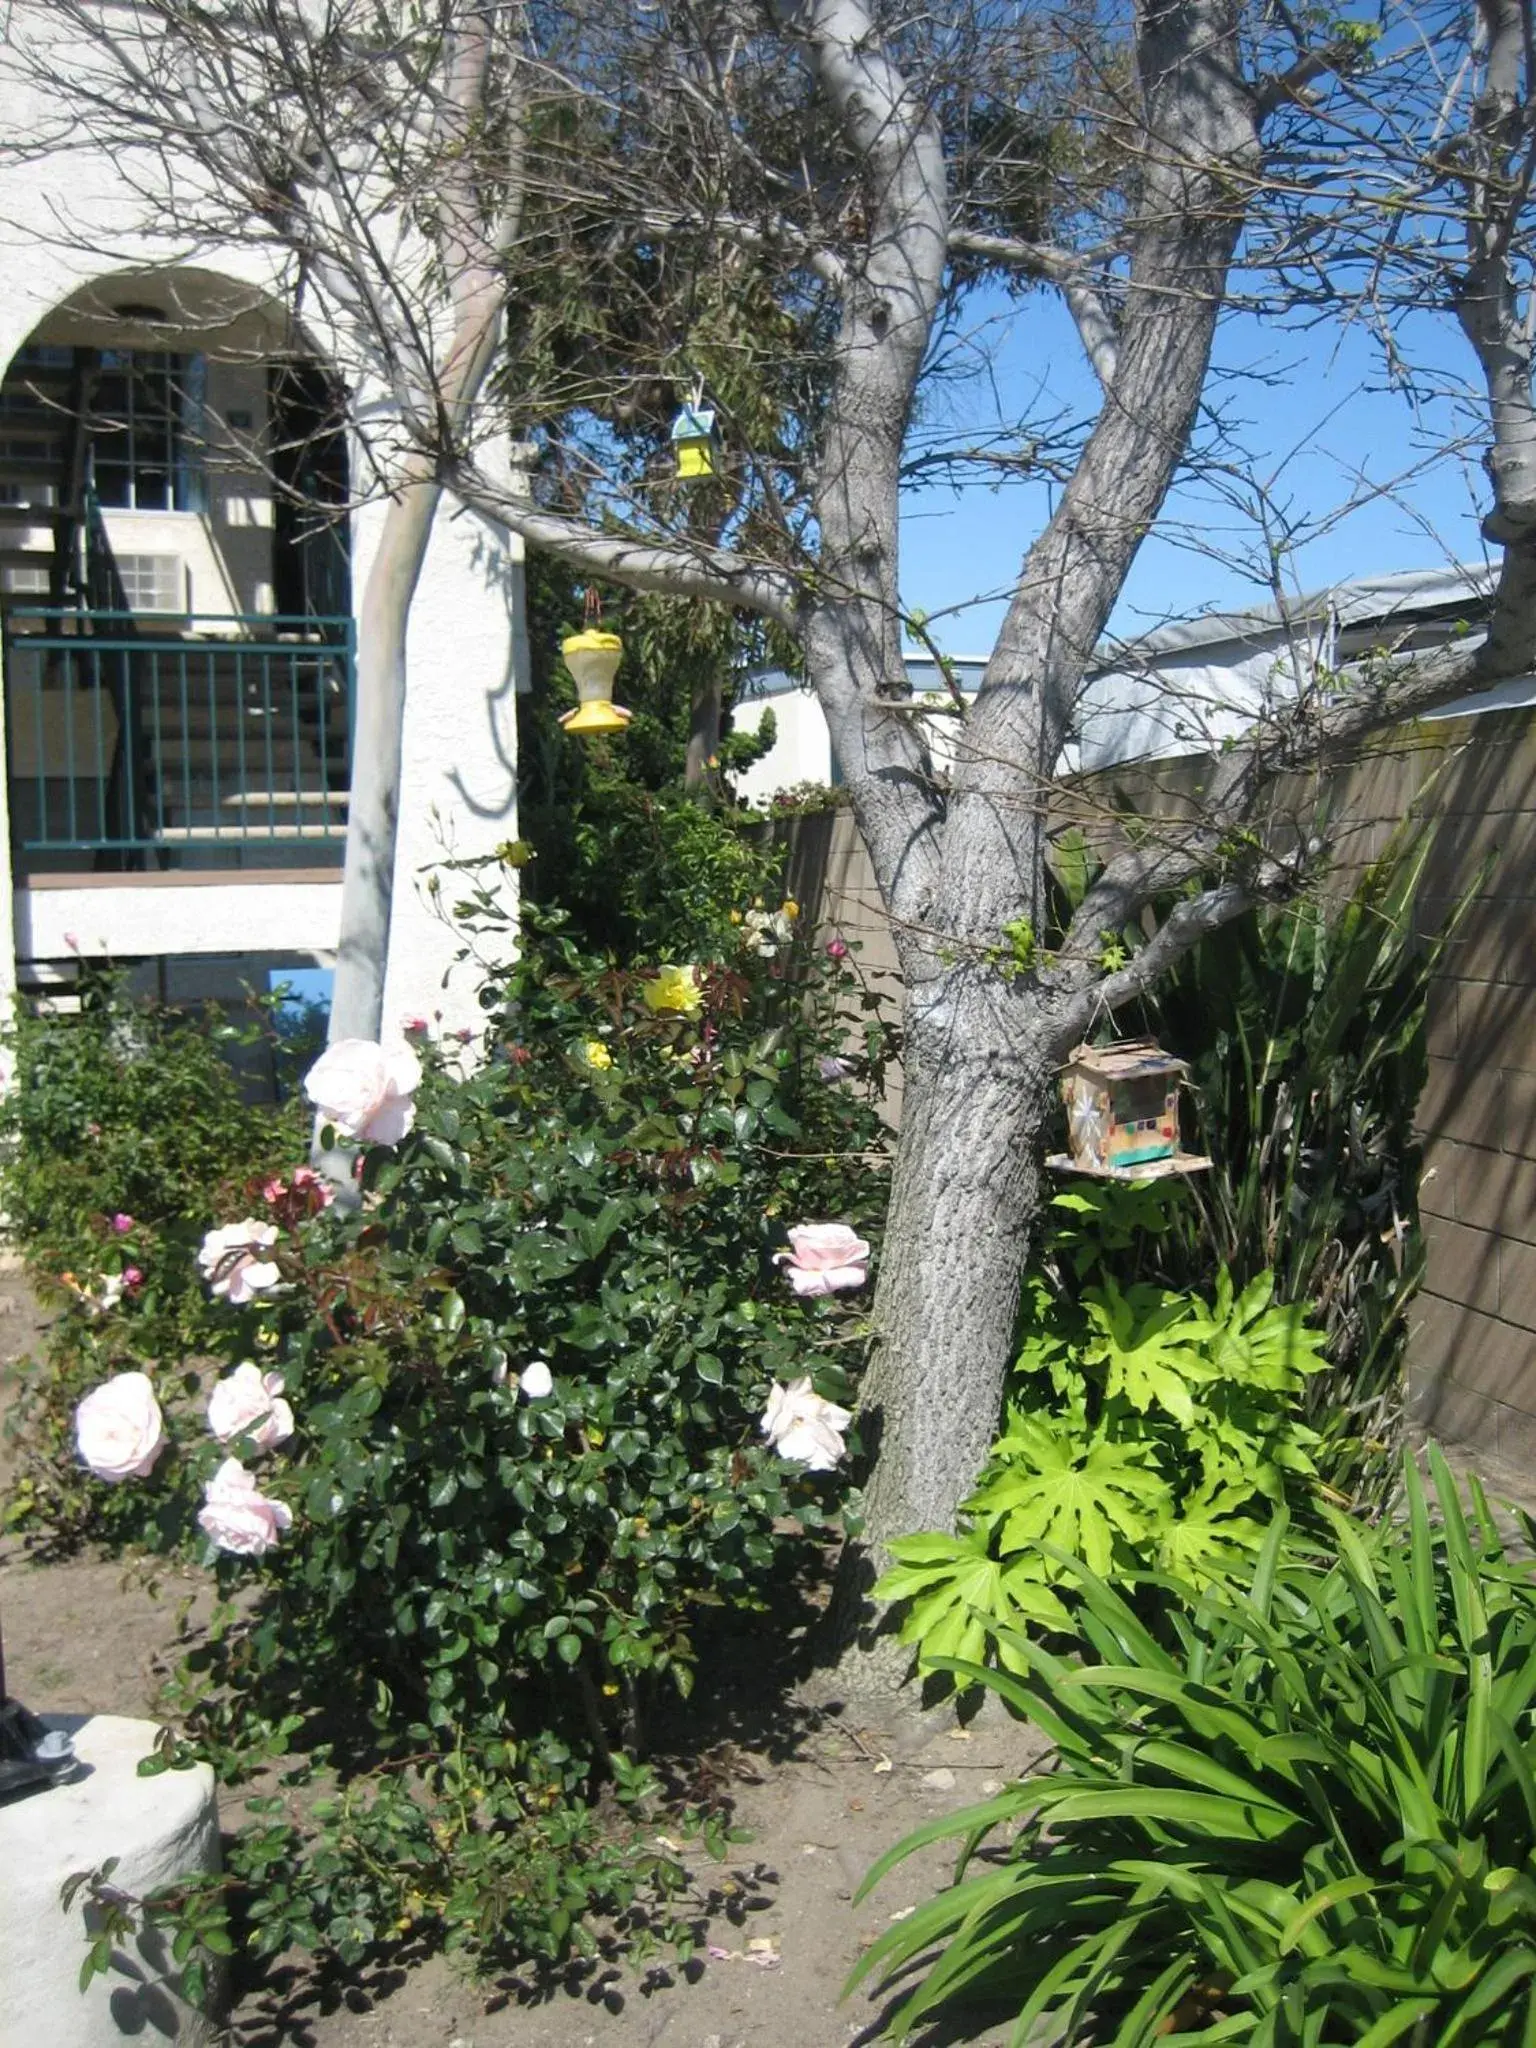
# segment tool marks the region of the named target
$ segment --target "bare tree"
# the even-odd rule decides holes
[[[1058,1066],[1070,1046],[1212,928],[1299,885],[1319,849],[1263,828],[1276,779],[1299,766],[1324,768],[1381,724],[1532,664],[1536,616],[1536,486],[1526,232],[1532,144],[1529,10],[1484,0],[1470,31],[1459,13],[1402,9],[1377,37],[1227,0],[1150,0],[1109,19],[1076,0],[1043,9],[986,0],[665,0],[648,8],[594,0],[527,13],[540,113],[528,119],[521,244],[499,265],[504,300],[535,264],[577,280],[556,334],[580,334],[594,295],[612,294],[603,349],[549,349],[550,331],[513,323],[495,404],[547,448],[546,470],[524,489],[484,472],[464,391],[441,378],[439,354],[412,345],[398,412],[416,471],[585,574],[756,612],[799,641],[898,940],[905,987],[906,1089],[863,1411],[876,1451],[869,1494],[870,1543],[953,1518],[994,1432]],[[1050,825],[1062,802],[1062,762],[1093,658],[1137,553],[1194,448],[1219,319],[1236,304],[1282,321],[1369,314],[1386,340],[1413,290],[1462,324],[1482,367],[1492,442],[1490,535],[1505,553],[1487,634],[1297,689],[1211,765],[1197,814],[1111,849],[1061,945],[1022,972],[1004,934],[1045,929]],[[1053,514],[1029,537],[1005,620],[948,765],[937,764],[913,715],[903,660],[898,516],[927,372],[969,292],[980,282],[1062,297],[1101,389],[1091,421],[966,456],[1055,477]],[[657,414],[696,365],[698,316],[723,384],[733,355],[784,380],[772,434],[725,409],[732,491],[717,520],[701,520],[656,480],[636,412]],[[391,249],[372,236],[366,212],[351,218],[335,289],[398,384],[401,317]],[[240,192],[250,219],[275,221],[327,132],[318,118]],[[456,187],[449,162],[429,182],[380,158],[401,208],[431,213]],[[416,104],[415,74],[403,63],[377,103],[380,128]],[[140,9],[175,44],[193,17],[155,0]],[[774,309],[770,344],[725,316],[741,304]],[[1138,919],[1148,935],[1128,962],[1105,943]],[[159,77],[132,76],[134,109],[162,105]],[[497,115],[474,138],[494,180]],[[326,204],[351,190],[343,162]]]

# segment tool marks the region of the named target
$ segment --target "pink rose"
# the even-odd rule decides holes
[[[274,1546],[292,1523],[292,1512],[284,1503],[262,1495],[254,1479],[236,1459],[228,1457],[205,1487],[205,1504],[197,1518],[201,1528],[218,1548],[237,1555],[259,1557]]]
[[[335,1197],[335,1189],[327,1178],[305,1164],[294,1169],[290,1180],[274,1177],[263,1184],[262,1195],[269,1206],[291,1212],[286,1218],[290,1221],[313,1214],[331,1205]]]
[[[809,1375],[784,1386],[775,1383],[759,1427],[779,1456],[813,1471],[833,1470],[846,1451],[842,1435],[851,1421],[851,1413],[815,1394]]]
[[[242,1435],[260,1449],[274,1448],[293,1434],[294,1422],[291,1406],[281,1398],[285,1382],[279,1373],[262,1373],[254,1363],[246,1360],[214,1386],[207,1403],[208,1426],[212,1434],[223,1443]]]
[[[426,1035],[430,1030],[429,1020],[425,1017],[418,1015],[406,1016],[402,1021],[402,1028],[408,1035]]]
[[[76,1443],[81,1460],[96,1477],[115,1482],[148,1475],[168,1440],[150,1379],[143,1372],[133,1371],[116,1374],[81,1400],[75,1414]]]
[[[277,1226],[251,1217],[206,1233],[197,1260],[212,1292],[237,1307],[276,1287],[282,1279],[278,1265],[265,1255],[278,1240]]]
[[[828,957],[834,961],[840,961],[847,957],[849,949],[846,943],[840,937],[835,937],[828,941],[825,950]]]
[[[304,1078],[304,1091],[320,1115],[345,1137],[368,1143],[394,1145],[411,1129],[414,1118],[413,1094],[421,1079],[421,1065],[415,1054],[406,1048],[388,1052],[375,1042],[346,1038],[329,1047]]]
[[[791,1250],[775,1254],[775,1262],[783,1264],[794,1291],[798,1296],[820,1296],[865,1285],[870,1246],[843,1223],[795,1225],[788,1232]]]
[[[143,1284],[145,1275],[142,1270],[135,1265],[130,1265],[123,1268],[120,1278],[123,1290],[129,1293],[136,1292]]]
[[[123,1212],[117,1212],[111,1219],[111,1227],[113,1232],[118,1235],[125,1235],[131,1232],[134,1227],[134,1217]]]

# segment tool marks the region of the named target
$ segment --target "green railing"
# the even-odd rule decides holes
[[[346,833],[354,668],[353,622],[346,617],[190,616],[178,631],[125,612],[15,606],[4,618],[4,670],[8,777],[14,862],[22,872],[52,867],[122,869],[292,865],[302,852],[325,861],[338,859]]]

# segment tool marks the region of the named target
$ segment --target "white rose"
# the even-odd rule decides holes
[[[530,1400],[546,1398],[553,1392],[554,1382],[551,1370],[547,1363],[541,1360],[533,1360],[520,1374],[518,1383],[521,1393]]]
[[[148,1376],[132,1370],[114,1376],[84,1398],[77,1407],[75,1421],[77,1448],[83,1463],[99,1478],[114,1481],[147,1476],[167,1442],[162,1416]]]
[[[281,1272],[276,1263],[263,1256],[278,1240],[278,1226],[252,1218],[208,1231],[198,1253],[198,1263],[213,1293],[238,1307],[281,1284]]]
[[[421,1065],[415,1053],[404,1047],[390,1051],[371,1041],[347,1038],[330,1046],[305,1077],[303,1090],[320,1115],[346,1137],[363,1142],[393,1145],[406,1135],[414,1121],[413,1095],[421,1080]]]
[[[784,1386],[774,1384],[760,1426],[779,1456],[815,1472],[834,1470],[846,1450],[842,1435],[852,1420],[851,1413],[815,1394],[809,1375]]]
[[[207,1405],[208,1429],[221,1443],[242,1435],[260,1449],[274,1448],[292,1435],[294,1426],[292,1408],[280,1397],[285,1387],[282,1375],[274,1373],[263,1374],[257,1365],[249,1361],[240,1364],[211,1390]]]
[[[292,1525],[292,1512],[285,1504],[261,1494],[254,1479],[236,1459],[226,1459],[205,1486],[205,1504],[197,1518],[202,1529],[219,1548],[237,1555],[261,1556],[278,1542],[282,1533]]]

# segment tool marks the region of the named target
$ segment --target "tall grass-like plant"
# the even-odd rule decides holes
[[[1151,1028],[1190,1065],[1197,1147],[1213,1159],[1213,1170],[1196,1185],[1175,1284],[1200,1284],[1213,1261],[1227,1266],[1240,1281],[1273,1271],[1276,1300],[1303,1303],[1325,1332],[1329,1369],[1308,1382],[1305,1419],[1322,1433],[1317,1468],[1340,1493],[1379,1504],[1402,1433],[1401,1360],[1424,1257],[1417,1201],[1423,1154],[1413,1125],[1427,1071],[1425,1015],[1428,991],[1459,909],[1438,936],[1423,937],[1419,909],[1434,832],[1416,821],[1406,825],[1343,901],[1312,899],[1248,916],[1205,938],[1160,982],[1136,1028]]]
[[[955,1884],[883,1936],[854,1973],[891,1984],[914,1964],[928,1964],[890,2022],[897,2041],[939,2009],[978,1997],[1012,2002],[1019,2044],[1049,2020],[1053,2039],[1116,2048],[1243,2041],[1253,2048],[1514,2048],[1536,2041],[1536,1585],[1528,1566],[1507,1556],[1476,1485],[1469,1516],[1440,1454],[1432,1451],[1433,1507],[1411,1462],[1405,1464],[1406,1520],[1369,1529],[1335,1514],[1333,1561],[1301,1551],[1277,1517],[1246,1592],[1216,1589],[1203,1599],[1165,1579],[1167,1629],[1152,1627],[1080,1563],[1083,1662],[1053,1656],[1020,1633],[1017,1676],[949,1660],[958,1676],[990,1687],[1046,1731],[1058,1748],[1055,1771],[916,1832],[877,1864],[864,1889],[922,1845],[951,1836],[962,1844]]]

